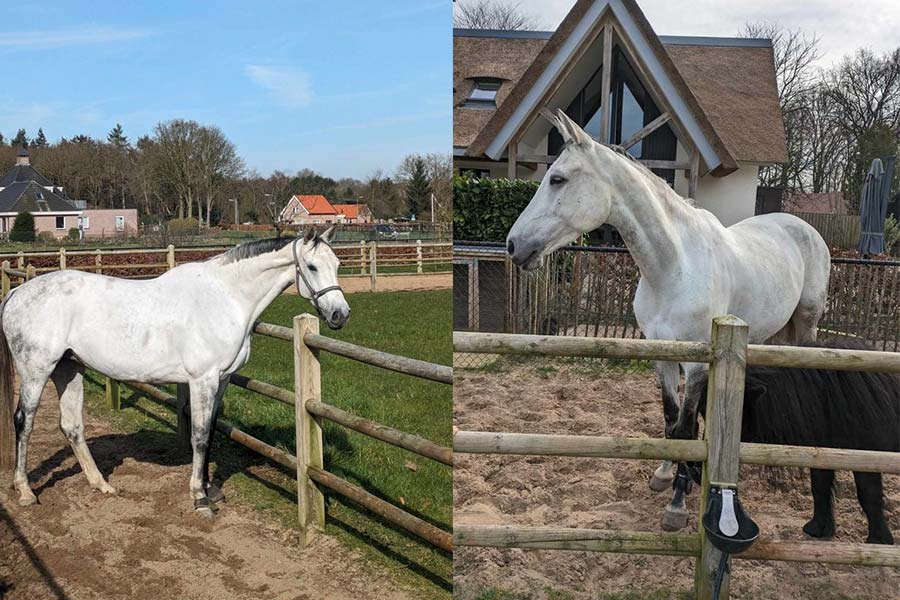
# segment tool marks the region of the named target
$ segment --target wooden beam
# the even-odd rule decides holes
[[[308,401],[321,402],[321,368],[319,360],[319,351],[305,344],[305,334],[319,334],[319,319],[309,313],[293,317],[294,349],[295,431],[297,462],[297,491],[299,524],[300,528],[299,545],[305,548],[314,533],[325,531],[325,509],[323,493],[311,479],[309,475],[309,469],[323,468],[323,446],[322,431],[319,421],[306,408]]]
[[[620,144],[624,149],[628,149],[649,135],[667,122],[672,118],[668,112],[664,112],[659,116],[653,120],[638,131],[625,141]]]
[[[518,141],[515,137],[510,143],[508,147],[508,179],[513,180],[517,179],[517,162],[518,164],[517,151]]]
[[[689,172],[687,173],[689,186],[688,191],[688,197],[692,199],[696,199],[697,189],[699,177],[699,171],[700,153],[696,148],[692,151],[691,160],[691,166]]]
[[[642,159],[638,159],[640,163],[651,169],[663,169],[686,170],[690,170],[691,166],[689,162],[685,162],[662,160]]]
[[[611,23],[608,22],[603,29],[603,57],[601,78],[601,126],[600,139],[601,143],[609,143],[610,139],[611,117],[610,96],[612,68],[612,35],[613,31]]]
[[[519,162],[526,163],[548,164],[552,164],[558,157],[557,155],[523,154],[518,156]]]

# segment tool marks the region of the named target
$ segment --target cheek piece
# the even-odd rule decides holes
[[[321,318],[325,319],[319,304],[319,298],[332,291],[343,291],[339,285],[333,285],[317,290],[313,288],[304,272],[304,268],[300,260],[297,250],[297,245],[301,238],[296,238],[292,244],[292,250],[295,266],[295,284],[299,294],[301,280],[310,292],[311,296],[310,300]],[[318,243],[323,243],[331,247],[328,243],[320,239]]]

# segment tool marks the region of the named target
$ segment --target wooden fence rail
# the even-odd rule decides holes
[[[660,440],[656,439],[463,431],[455,433],[453,446],[456,452],[667,460],[704,462],[700,509],[703,515],[711,483],[737,489],[740,463],[893,473],[900,473],[900,457],[898,453],[740,443],[745,368],[747,364],[900,373],[900,353],[773,346],[747,345],[747,325],[732,315],[714,318],[710,343],[676,342],[616,338],[570,337],[454,332],[454,350],[458,352],[544,356],[579,356],[701,362],[710,364],[704,440]],[[454,542],[459,545],[639,553],[696,557],[695,592],[699,599],[710,600],[720,553],[705,537],[703,528],[694,535],[622,532],[566,528],[470,525],[457,521],[454,526]],[[900,567],[900,548],[856,544],[762,540],[738,558]],[[730,578],[725,572],[720,598],[728,599]]]

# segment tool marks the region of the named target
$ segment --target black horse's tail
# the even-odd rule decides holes
[[[12,468],[15,457],[15,430],[13,425],[14,421],[14,390],[15,374],[14,365],[3,324],[3,314],[8,296],[0,305],[0,411],[3,411],[0,415],[0,471]]]

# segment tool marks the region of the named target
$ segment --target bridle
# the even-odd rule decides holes
[[[297,253],[297,245],[302,239],[298,237],[292,242],[292,250],[295,266],[295,283],[298,295],[300,292],[300,281],[302,280],[304,284],[310,292],[311,296],[310,300],[320,317],[325,318],[318,301],[324,295],[333,291],[343,291],[339,285],[334,285],[323,288],[317,291],[312,286],[304,273],[300,259]],[[322,239],[316,243],[322,243],[331,248],[330,244]]]

